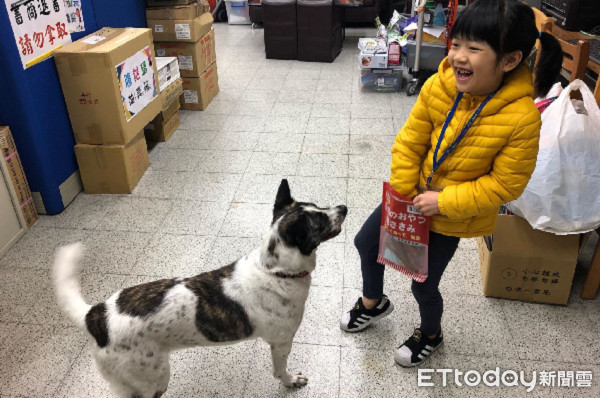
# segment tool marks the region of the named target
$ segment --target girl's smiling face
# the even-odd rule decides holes
[[[468,93],[475,96],[487,95],[494,91],[501,85],[504,74],[517,66],[521,58],[521,52],[519,51],[505,55],[499,62],[497,54],[488,43],[481,41],[469,40],[462,37],[457,37],[452,40],[452,44],[448,54],[448,60],[454,73],[456,80],[456,84],[458,91]]]

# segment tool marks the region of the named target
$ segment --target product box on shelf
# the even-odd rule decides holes
[[[398,92],[401,90],[403,75],[401,66],[400,68],[372,69],[367,69],[361,70],[360,82],[362,91]]]
[[[85,193],[92,194],[131,194],[149,165],[149,157],[144,132],[140,131],[127,145],[99,145],[79,144],[75,145],[75,153],[80,170]]]
[[[173,101],[178,100],[179,96],[183,93],[183,82],[181,78],[179,78],[169,84],[165,89],[161,91],[160,96],[162,107],[161,109],[163,112],[166,111]]]
[[[212,28],[213,18],[210,13],[205,13],[193,19],[175,20],[147,20],[148,27],[152,30],[153,39],[157,42],[161,41],[172,42],[196,42],[202,38]]]
[[[0,126],[0,153],[9,175],[23,216],[28,228],[30,228],[38,219],[38,215],[34,205],[32,196],[19,155],[14,140],[8,126]],[[2,178],[2,174],[0,171],[0,178]]]
[[[386,68],[388,63],[388,53],[367,54],[360,52],[358,58],[359,68],[363,69],[380,68]]]
[[[181,104],[181,108],[185,110],[204,110],[210,102],[217,94],[219,90],[218,84],[217,65],[215,62],[197,78],[183,78],[183,94],[180,98]]]
[[[199,77],[202,72],[209,66],[216,61],[215,42],[215,33],[213,28],[198,41],[194,43],[174,42],[155,42],[155,49],[157,56],[177,57],[179,66],[180,73],[182,77]]]
[[[135,28],[104,28],[55,51],[54,57],[75,138],[78,143],[93,144],[126,144],[134,137],[157,115],[161,108],[157,78],[157,72],[151,33],[149,29]]]
[[[158,72],[158,78],[160,91],[162,92],[167,86],[180,77],[180,74],[178,65],[178,61],[176,57],[158,57],[157,55],[156,59]]]

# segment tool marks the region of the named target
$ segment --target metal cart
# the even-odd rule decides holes
[[[417,31],[415,40],[416,44],[415,49],[415,58],[414,65],[412,69],[412,80],[407,85],[406,92],[409,97],[417,93],[420,81],[419,75],[420,69],[420,62],[424,22],[424,13],[427,1],[428,0],[415,0],[414,8],[412,6],[411,16],[414,16],[416,11],[418,14]],[[456,16],[458,4],[458,0],[449,0],[449,12],[447,18],[446,29],[448,33],[453,26]],[[447,35],[446,42],[446,49],[449,49],[450,43]]]

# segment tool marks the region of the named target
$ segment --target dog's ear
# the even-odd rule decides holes
[[[274,206],[274,214],[278,213],[281,210],[285,207],[292,204],[294,200],[291,196],[290,190],[287,179],[282,179],[281,183],[278,189]]]

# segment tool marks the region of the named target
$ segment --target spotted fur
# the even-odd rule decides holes
[[[60,306],[76,325],[88,332],[97,367],[118,397],[157,398],[166,391],[170,378],[169,355],[172,350],[195,346],[226,344],[260,337],[270,345],[275,375],[287,387],[306,385],[307,378],[300,373],[290,373],[287,369],[287,360],[294,336],[301,322],[311,280],[310,274],[316,267],[316,249],[320,243],[339,234],[347,212],[346,206],[321,208],[312,203],[296,202],[291,196],[287,180],[282,180],[276,196],[271,226],[261,245],[234,263],[215,270],[184,279],[165,279],[122,289],[103,302],[92,306],[86,303],[81,295],[75,271],[83,249],[80,243],[60,248],[57,252],[54,269],[55,288]],[[309,275],[304,277],[285,278],[276,275]]]

